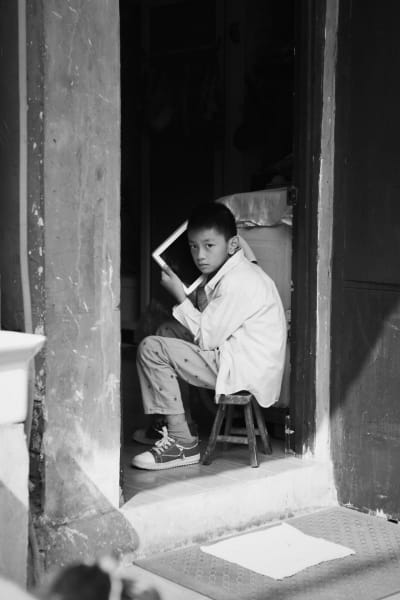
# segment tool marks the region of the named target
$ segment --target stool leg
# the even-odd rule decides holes
[[[212,455],[214,451],[216,445],[217,437],[219,433],[225,414],[226,410],[226,405],[218,405],[217,413],[213,424],[207,447],[201,461],[205,465],[209,465],[212,461]]]
[[[250,458],[250,465],[253,467],[258,467],[259,465],[257,455],[257,449],[255,431],[254,426],[252,409],[251,402],[250,402],[244,406],[244,412],[247,432],[249,452]]]
[[[226,414],[224,429],[224,435],[229,436],[231,430],[234,412],[234,406],[232,405],[227,405],[227,409]],[[223,445],[223,450],[227,450],[228,446],[228,442],[224,442]]]
[[[261,438],[262,444],[264,451],[264,453],[269,455],[272,454],[272,449],[270,439],[268,432],[261,409],[255,398],[253,398],[252,403],[257,422],[258,428]]]

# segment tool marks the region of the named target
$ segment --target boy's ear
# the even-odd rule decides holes
[[[240,247],[239,239],[238,235],[231,237],[228,243],[228,254],[231,256],[237,252],[237,251]]]

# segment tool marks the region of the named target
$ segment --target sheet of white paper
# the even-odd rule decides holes
[[[326,561],[344,557],[355,553],[352,549],[318,538],[307,535],[290,525],[284,523],[262,530],[238,536],[207,546],[201,546],[202,551],[274,579],[282,579],[292,575],[306,568]]]

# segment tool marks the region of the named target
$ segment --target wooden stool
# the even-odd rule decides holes
[[[240,392],[236,394],[220,396],[218,403],[218,410],[212,428],[207,447],[201,461],[205,465],[211,464],[213,452],[218,441],[243,444],[248,445],[249,450],[250,464],[253,468],[259,466],[257,454],[256,431],[254,427],[253,410],[256,418],[258,429],[257,433],[260,433],[263,449],[265,454],[271,454],[272,450],[269,436],[260,407],[253,395],[248,392]],[[233,412],[234,408],[239,406],[243,406],[246,426],[245,435],[233,435],[231,434],[242,432],[242,430],[232,429]],[[224,417],[225,419],[224,435],[219,434]]]

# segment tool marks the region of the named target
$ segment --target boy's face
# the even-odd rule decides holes
[[[219,233],[215,228],[208,228],[206,229],[201,229],[188,232],[188,241],[192,257],[198,269],[205,275],[209,275],[217,271],[236,250],[238,246],[238,240],[237,235],[226,241],[224,234]]]

